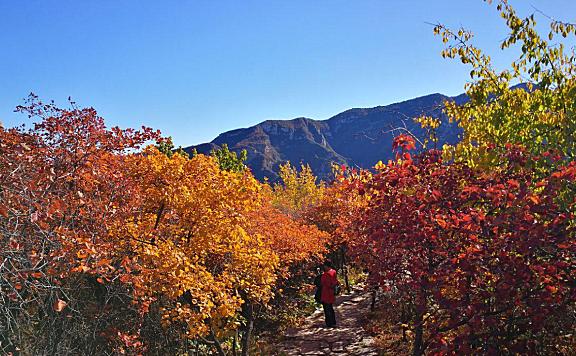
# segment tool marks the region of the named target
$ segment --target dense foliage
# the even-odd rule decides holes
[[[506,1],[501,1],[496,5],[510,32],[501,44],[501,49],[520,48],[520,55],[506,70],[495,69],[490,57],[472,44],[472,33],[463,29],[454,32],[440,24],[433,29],[448,46],[441,54],[448,58],[459,58],[461,62],[471,67],[471,82],[466,85],[466,91],[469,101],[461,106],[447,101],[445,113],[464,129],[463,139],[455,147],[445,147],[445,155],[472,166],[498,166],[500,155],[507,151],[506,144],[517,144],[525,148],[535,160],[551,157],[575,158],[575,147],[574,134],[576,127],[574,113],[576,98],[576,58],[574,51],[561,42],[555,42],[560,37],[576,35],[576,28],[571,24],[551,20],[549,34],[545,37],[538,33],[534,14],[522,19]]]
[[[503,49],[519,42],[521,54],[508,70],[498,72],[491,65],[490,58],[470,43],[472,35],[463,29],[454,32],[439,24],[434,30],[449,45],[441,54],[446,57],[459,57],[463,63],[471,65],[471,83],[467,85],[468,101],[461,105],[446,101],[445,113],[463,127],[463,138],[456,146],[422,152],[415,158],[408,152],[416,147],[411,135],[401,135],[393,141],[397,156],[395,161],[376,165],[375,171],[342,178],[339,184],[364,197],[367,203],[354,211],[353,218],[343,225],[355,242],[353,251],[368,269],[371,281],[391,296],[393,307],[402,310],[400,324],[412,341],[412,354],[571,354],[576,341],[572,332],[576,326],[576,286],[574,275],[576,266],[575,223],[576,196],[574,150],[574,89],[575,57],[573,52],[566,54],[563,44],[550,44],[536,32],[534,15],[521,19],[505,0],[496,5],[511,32],[501,45]],[[548,40],[574,33],[574,25],[552,21]],[[439,122],[432,118],[422,117],[417,119],[427,129],[433,142]]]
[[[571,354],[576,344],[576,176],[574,118],[576,56],[550,40],[576,32],[574,25],[553,21],[546,41],[535,30],[535,17],[520,18],[505,0],[496,4],[510,31],[501,48],[521,44],[521,54],[508,71],[495,71],[488,56],[470,44],[472,33],[462,30],[454,32],[440,25],[434,28],[448,46],[442,54],[472,66],[472,82],[466,86],[469,101],[461,105],[447,101],[445,112],[463,128],[463,140],[455,146],[415,153],[415,138],[406,133],[394,138],[395,161],[378,162],[372,171],[335,167],[335,179],[329,185],[318,181],[307,164],[297,168],[287,163],[279,167],[281,182],[271,185],[257,181],[245,164],[246,151],[238,155],[224,146],[209,156],[194,154],[190,157],[149,127],[140,130],[107,128],[94,109],[61,109],[32,97],[18,110],[38,120],[32,129],[0,129],[0,352],[7,354],[225,354],[250,353],[253,329],[279,319],[277,312],[307,302],[302,293],[316,264],[325,257],[332,258],[346,279],[349,261],[367,271],[369,286],[383,289],[391,303],[382,307],[401,310],[399,323],[414,354]],[[417,119],[435,143],[439,120],[423,117]]]
[[[245,354],[248,350],[253,319],[246,307],[267,304],[273,294],[278,276],[285,278],[286,269],[317,256],[323,251],[325,235],[314,227],[296,221],[272,206],[269,191],[245,169],[221,169],[223,159],[197,155],[191,158],[168,149],[161,151],[152,146],[139,150],[147,141],[160,139],[158,133],[145,128],[141,131],[108,129],[93,109],[61,109],[40,103],[33,96],[28,106],[19,109],[41,120],[29,132],[19,128],[0,131],[0,223],[1,251],[0,278],[2,291],[0,344],[3,353],[21,351],[28,354],[88,354],[112,352],[178,352],[191,346],[214,347],[223,355],[233,334],[241,328]],[[164,340],[158,340],[158,333],[164,333]]]
[[[496,173],[477,171],[461,164],[443,165],[439,152],[430,151],[413,160],[406,154],[404,159],[380,166],[375,174],[363,179],[358,193],[366,196],[369,203],[356,217],[354,229],[363,242],[357,246],[374,282],[395,295],[397,305],[411,308],[407,322],[414,333],[414,354],[421,354],[425,351],[464,354],[492,354],[560,352],[566,345],[559,341],[571,336],[576,288],[574,281],[576,250],[573,221],[576,203],[573,199],[564,200],[566,189],[575,187],[576,165],[572,163],[559,167],[544,179],[534,179],[513,153],[500,159],[507,167]]]

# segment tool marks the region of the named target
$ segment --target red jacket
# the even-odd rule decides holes
[[[333,304],[335,301],[334,287],[339,284],[336,276],[336,272],[333,268],[328,271],[323,273],[321,277],[321,303]]]

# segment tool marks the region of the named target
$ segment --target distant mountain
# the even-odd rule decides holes
[[[466,101],[466,96],[449,97],[441,94],[433,94],[385,106],[360,109],[350,109],[325,120],[315,120],[307,118],[298,118],[290,120],[268,120],[251,127],[233,130],[221,134],[211,142],[185,148],[188,153],[195,149],[200,153],[208,154],[212,150],[226,143],[232,151],[248,150],[247,164],[259,180],[267,177],[272,181],[278,179],[278,165],[290,160],[293,164],[308,163],[317,175],[324,178],[330,175],[332,162],[365,168],[370,168],[380,160],[386,161],[392,157],[392,139],[401,132],[393,130],[404,127],[417,136],[424,138],[426,134],[413,119],[423,114],[441,119],[443,123],[438,130],[439,146],[448,143],[454,144],[458,141],[461,131],[456,124],[450,124],[442,111],[444,101],[453,100],[459,103]]]

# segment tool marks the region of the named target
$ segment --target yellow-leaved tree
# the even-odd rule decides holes
[[[242,333],[242,354],[247,356],[255,318],[255,308],[267,305],[274,292],[278,292],[277,280],[289,278],[289,269],[324,253],[326,236],[315,227],[297,221],[272,205],[269,185],[259,183],[248,170],[227,170],[214,156],[196,155],[190,158],[186,155],[176,154],[168,155],[151,146],[141,154],[128,156],[125,161],[126,176],[135,181],[139,191],[133,195],[133,217],[116,225],[109,233],[117,238],[117,249],[139,263],[137,269],[120,277],[123,282],[131,284],[145,314],[152,309],[161,315],[164,326],[181,333],[181,337],[215,347],[222,356],[228,348],[237,349],[237,331]]]
[[[316,177],[309,165],[301,164],[300,170],[288,161],[284,164],[280,165],[279,170],[280,182],[273,184],[272,189],[272,199],[273,205],[282,211],[294,217],[300,217],[302,212],[318,204],[321,200],[324,194],[325,188],[325,184]]]
[[[520,155],[519,147],[526,150],[541,161],[534,166],[541,171],[562,158],[573,159],[576,153],[576,143],[574,136],[576,129],[575,111],[576,107],[576,58],[573,52],[557,39],[576,35],[576,26],[551,19],[549,32],[545,38],[537,32],[535,14],[523,18],[504,0],[499,0],[496,6],[510,31],[501,44],[502,49],[520,46],[520,56],[510,64],[510,68],[497,71],[489,57],[471,43],[472,33],[464,29],[453,31],[442,25],[436,25],[434,33],[440,35],[447,46],[442,53],[442,57],[457,58],[463,63],[471,66],[471,82],[466,85],[466,93],[470,100],[462,105],[452,102],[446,102],[445,113],[463,128],[463,138],[455,147],[445,146],[444,151],[447,158],[465,162],[471,166],[490,167],[498,166],[502,151]]]
[[[220,350],[219,339],[237,328],[239,323],[239,309],[248,301],[255,303],[265,303],[271,296],[271,287],[274,283],[278,257],[267,245],[260,234],[252,229],[248,217],[262,207],[261,186],[249,172],[238,173],[221,170],[213,158],[201,155],[190,158],[177,154],[169,157],[150,146],[142,155],[131,156],[126,162],[126,170],[139,184],[141,191],[135,203],[140,209],[133,219],[118,226],[112,233],[119,237],[119,247],[137,255],[141,266],[136,276],[132,276],[136,292],[144,303],[156,302],[160,307],[165,325],[179,323],[185,326],[185,336],[191,338],[207,338],[207,342],[215,344]]]

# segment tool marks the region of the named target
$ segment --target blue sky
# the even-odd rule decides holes
[[[479,0],[378,0],[67,0],[0,0],[0,120],[8,127],[27,122],[27,117],[11,112],[30,91],[64,106],[69,95],[82,106],[94,106],[110,125],[125,127],[151,126],[174,138],[175,144],[184,146],[209,141],[223,131],[250,126],[266,119],[287,119],[303,116],[322,120],[351,107],[370,107],[387,104],[435,92],[453,95],[461,93],[468,78],[468,67],[438,56],[443,45],[426,22],[440,22],[453,27],[465,26],[475,32],[477,44],[491,55],[497,64],[502,65],[510,60],[512,53],[498,51],[498,45],[507,32],[494,7]],[[529,14],[537,8],[554,17],[570,21],[576,21],[576,0],[510,0],[521,14]]]

